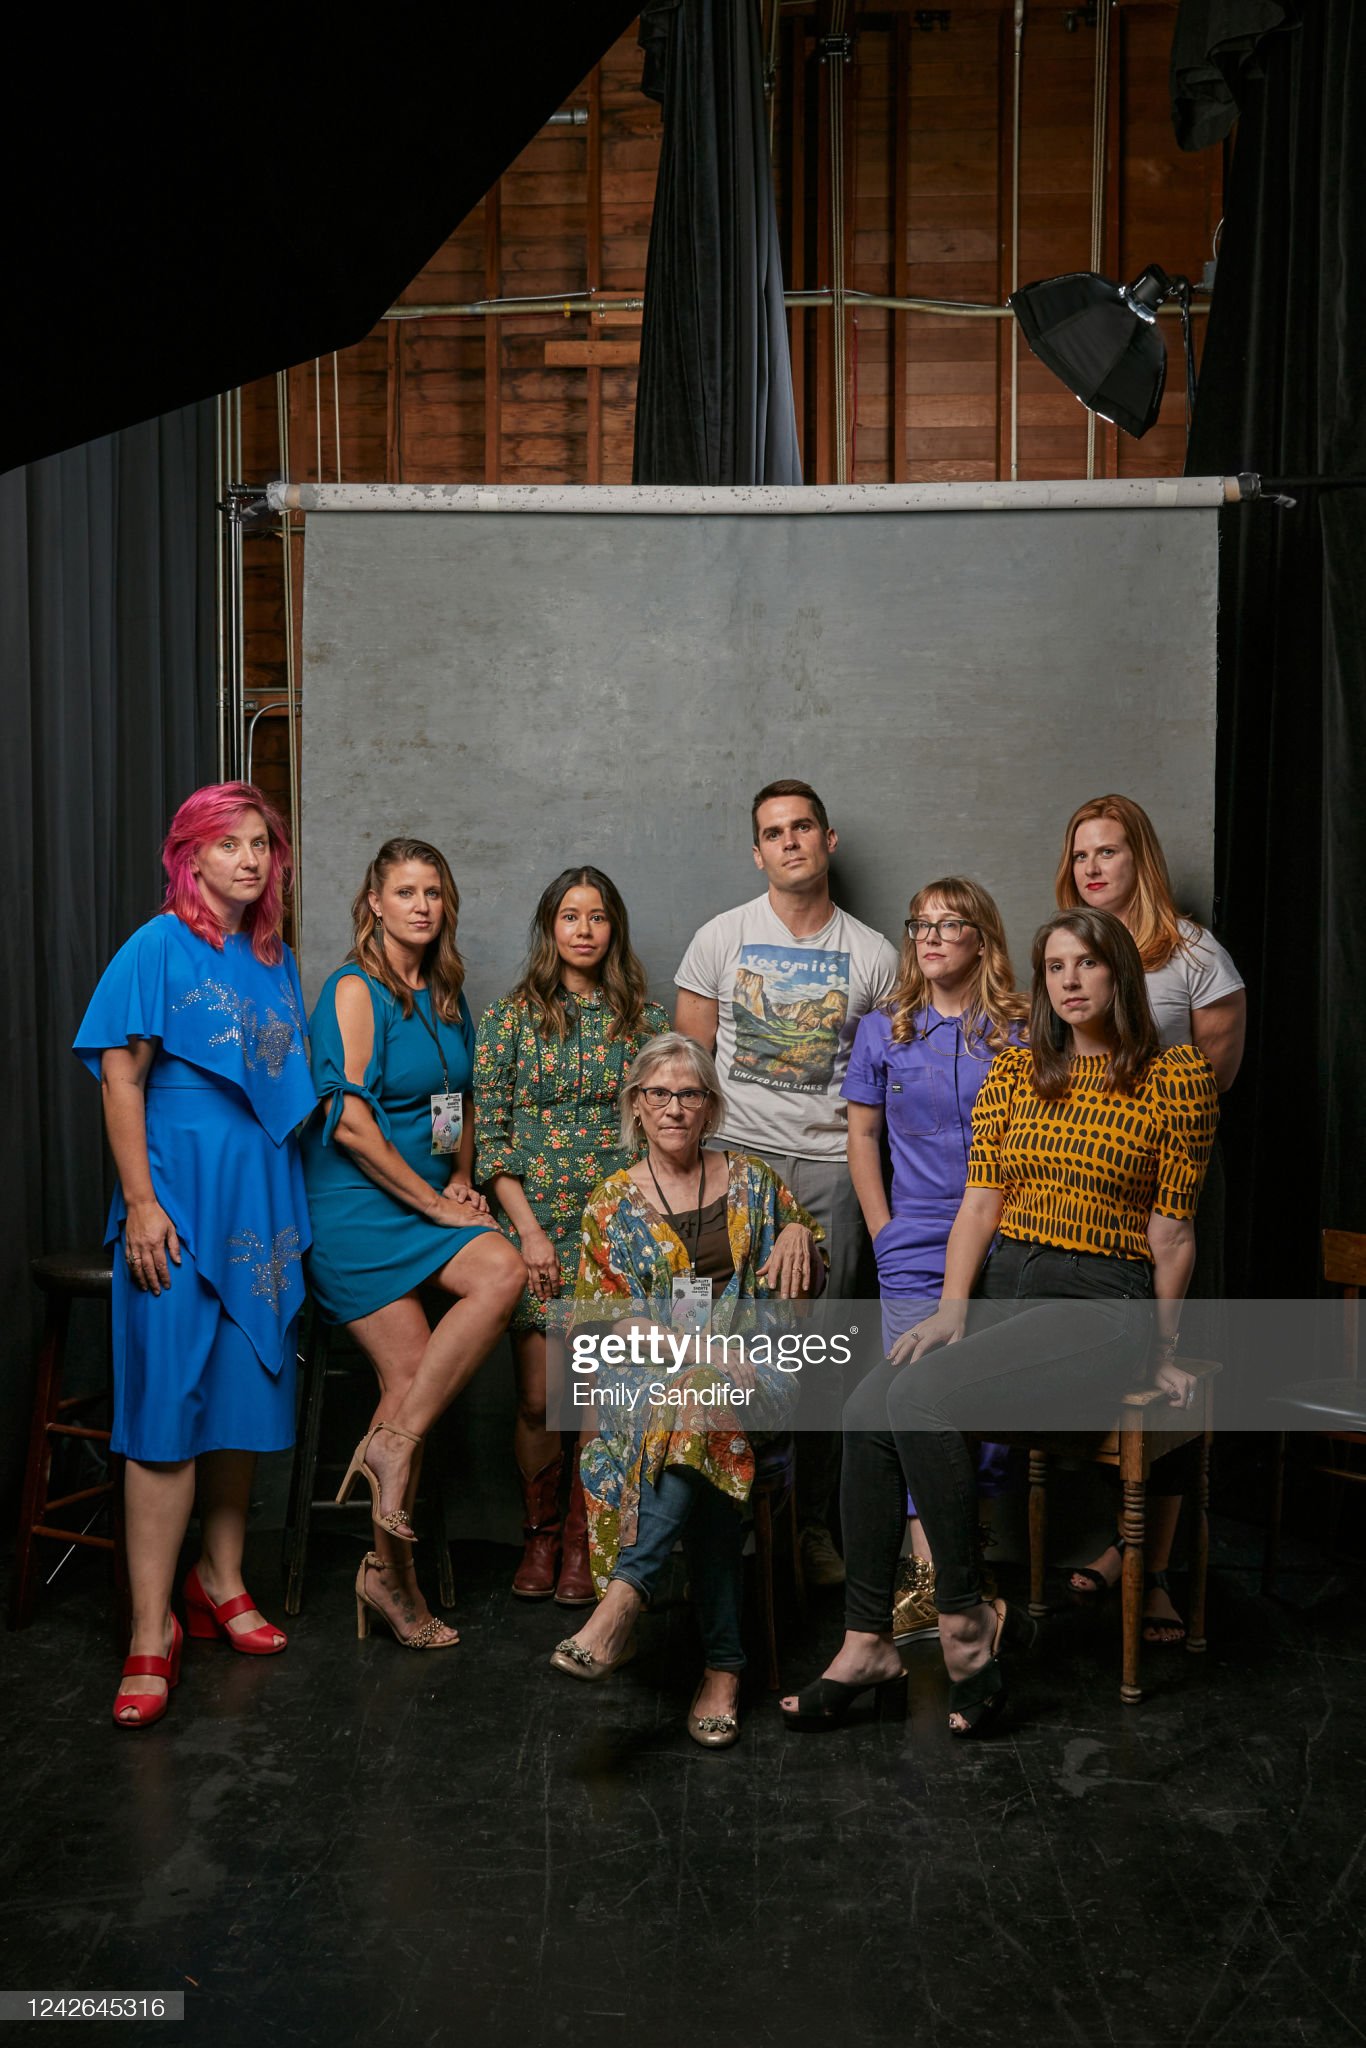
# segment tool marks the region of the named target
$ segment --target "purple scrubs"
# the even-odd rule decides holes
[[[977,1041],[966,1044],[963,1018],[943,1016],[930,1005],[915,1014],[916,1035],[904,1042],[893,1041],[890,1016],[878,1009],[861,1017],[841,1093],[849,1101],[882,1109],[892,1162],[891,1218],[873,1240],[883,1311],[883,1335],[885,1348],[940,1301],[948,1238],[965,1190],[973,1104],[995,1056]],[[1006,1456],[1003,1447],[983,1445],[978,1478],[984,1492],[999,1492]]]

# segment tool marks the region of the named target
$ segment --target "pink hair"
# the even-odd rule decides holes
[[[259,899],[245,910],[241,930],[250,937],[254,955],[266,965],[277,965],[283,957],[282,929],[284,898],[293,876],[292,850],[285,820],[258,787],[238,781],[205,786],[193,792],[177,809],[162,848],[162,861],[169,880],[163,910],[176,914],[195,934],[222,951],[224,930],[201,894],[191,863],[198,849],[232,828],[248,810],[255,809],[264,820],[270,839],[270,865],[266,887]]]

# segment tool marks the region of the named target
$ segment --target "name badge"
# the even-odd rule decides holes
[[[691,1273],[686,1275],[675,1274],[672,1278],[671,1289],[672,1308],[671,1319],[673,1327],[699,1334],[705,1333],[710,1325],[712,1300],[712,1279]]]
[[[438,1093],[430,1096],[430,1105],[432,1136],[431,1151],[434,1156],[450,1156],[458,1153],[463,1127],[463,1097],[458,1093]]]

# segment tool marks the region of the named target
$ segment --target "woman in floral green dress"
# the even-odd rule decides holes
[[[524,1552],[513,1582],[514,1594],[577,1606],[592,1603],[582,1495],[575,1452],[567,1518],[561,1525],[562,1450],[560,1436],[546,1428],[546,1303],[574,1285],[584,1204],[590,1191],[628,1162],[621,1145],[619,1092],[624,1071],[645,1042],[668,1027],[664,1008],[646,999],[646,974],[632,949],[626,907],[610,878],[592,866],[563,871],[544,891],[532,922],[528,962],[518,986],[488,1009],[478,1027],[474,1067],[478,1181],[489,1186],[503,1212],[505,1230],[526,1261],[527,1286],[510,1322],[519,1394],[514,1450],[525,1503]]]

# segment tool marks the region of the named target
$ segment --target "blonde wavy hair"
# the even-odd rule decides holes
[[[1180,930],[1181,916],[1173,899],[1167,863],[1151,820],[1137,802],[1115,793],[1087,801],[1074,812],[1066,827],[1055,882],[1055,898],[1061,911],[1088,907],[1076,885],[1073,858],[1075,833],[1081,824],[1095,820],[1111,820],[1120,826],[1135,863],[1135,890],[1121,917],[1134,940],[1146,973],[1162,968],[1189,943]]]
[[[1000,913],[991,895],[970,879],[950,875],[924,886],[910,901],[907,916],[912,919],[922,916],[928,903],[937,900],[978,930],[983,946],[964,996],[965,1039],[970,1049],[975,1045],[994,1054],[1012,1042],[1010,1026],[1020,1026],[1029,1015],[1029,1000],[1018,992]],[[922,1034],[915,1020],[918,1013],[932,1003],[934,993],[921,968],[914,939],[907,932],[903,937],[897,981],[885,1005],[895,1042],[905,1043]]]
[[[443,916],[440,932],[424,951],[422,971],[434,1012],[445,1022],[454,1023],[459,1020],[459,1000],[466,969],[455,942],[460,899],[448,862],[436,847],[415,838],[396,837],[385,842],[372,859],[352,906],[353,946],[348,958],[399,1000],[405,1020],[413,1016],[413,992],[390,964],[385,951],[382,922],[370,906],[370,896],[381,892],[384,881],[394,868],[412,861],[426,864],[436,870],[440,881]]]

